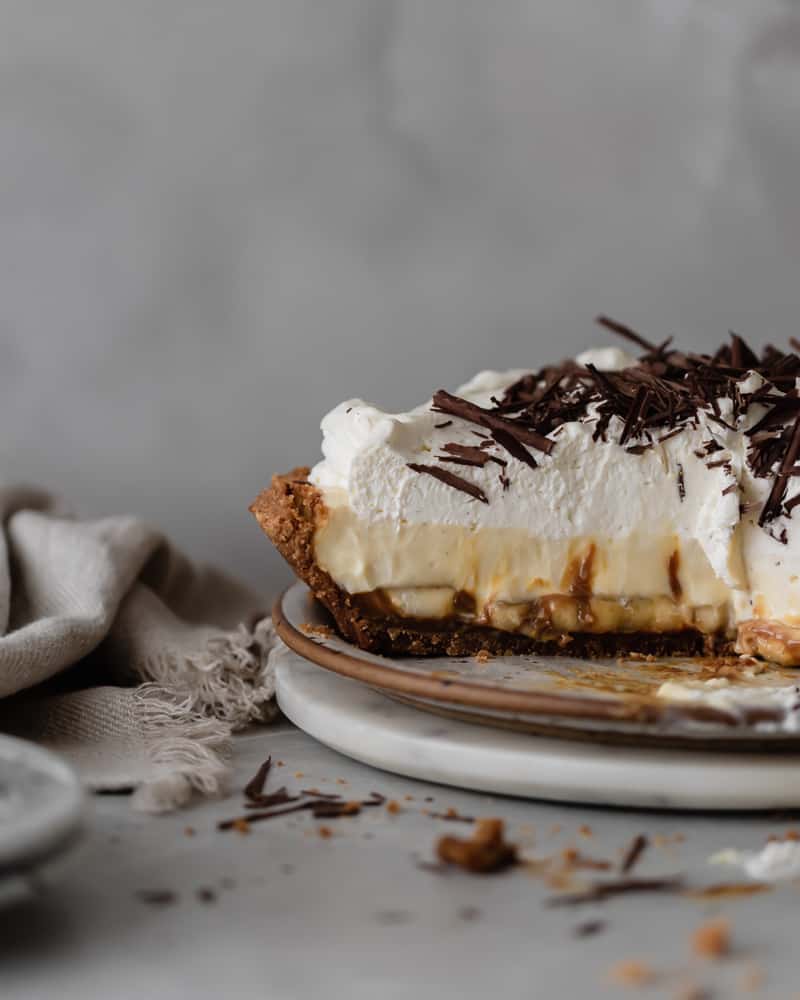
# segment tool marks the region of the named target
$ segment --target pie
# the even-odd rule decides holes
[[[393,415],[355,398],[341,404],[323,419],[322,461],[276,477],[250,507],[261,526],[297,574],[330,611],[342,635],[364,649],[388,655],[448,655],[524,653],[577,655],[739,653],[800,666],[800,535],[791,518],[800,496],[800,356],[767,345],[759,354],[735,333],[713,355],[679,351],[668,341],[658,344],[603,316],[599,323],[624,337],[633,353],[614,347],[596,349],[538,370],[483,371],[454,393],[439,389],[428,402],[408,412]]]

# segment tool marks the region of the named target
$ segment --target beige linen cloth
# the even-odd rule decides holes
[[[89,787],[107,790],[134,789],[134,806],[149,811],[166,811],[185,803],[194,793],[215,794],[223,790],[228,776],[231,734],[254,721],[266,721],[274,716],[273,633],[263,598],[216,570],[192,565],[161,534],[134,517],[118,516],[92,521],[75,520],[49,493],[27,488],[0,489],[0,731],[31,739],[70,758]]]

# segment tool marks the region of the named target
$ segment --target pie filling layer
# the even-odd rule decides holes
[[[397,618],[424,623],[445,621],[483,626],[546,640],[560,640],[572,633],[678,632],[686,629],[736,639],[739,651],[785,664],[800,663],[800,629],[775,621],[750,619],[736,625],[736,594],[717,577],[698,542],[672,534],[656,538],[643,533],[615,539],[580,538],[552,540],[531,537],[512,529],[469,530],[455,525],[405,524],[361,519],[334,499],[315,529],[315,556],[320,566],[351,595],[364,613],[377,618]]]

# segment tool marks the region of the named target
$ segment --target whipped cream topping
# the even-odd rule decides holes
[[[671,703],[701,705],[716,709],[743,721],[753,709],[774,712],[777,721],[760,721],[755,727],[767,731],[780,730],[786,732],[800,732],[800,688],[792,683],[777,684],[761,681],[754,675],[748,684],[722,677],[705,680],[673,680],[664,682],[656,692],[656,696]]]
[[[728,848],[718,852],[709,859],[709,863],[740,866],[752,880],[768,882],[777,882],[797,879],[800,875],[800,842],[793,840],[775,840],[768,842],[760,851],[744,851]]]
[[[542,541],[562,542],[573,538],[624,541],[627,537],[662,539],[674,537],[680,551],[703,554],[693,558],[696,580],[709,576],[706,598],[699,594],[698,603],[728,601],[732,623],[756,617],[800,622],[800,536],[789,518],[782,517],[767,532],[756,521],[772,485],[769,478],[757,478],[748,464],[748,440],[744,433],[767,411],[755,404],[734,418],[730,399],[718,400],[719,416],[734,429],[728,428],[709,410],[699,410],[695,420],[638,455],[628,450],[635,440],[619,445],[623,424],[619,417],[612,417],[606,440],[595,440],[591,407],[585,418],[564,423],[548,436],[556,443],[549,455],[535,451],[537,468],[532,468],[495,445],[489,451],[507,463],[504,469],[492,462],[481,468],[441,465],[481,489],[489,502],[484,504],[431,476],[412,471],[408,464],[431,464],[447,442],[474,446],[480,442],[476,425],[432,411],[430,401],[406,413],[391,414],[356,398],[336,406],[322,421],[324,458],[309,475],[331,508],[346,508],[365,524],[457,526],[472,534],[488,529],[511,529]],[[527,370],[483,371],[457,390],[457,396],[487,407]],[[576,361],[613,372],[636,364],[631,356],[614,347],[584,352]],[[363,551],[339,582],[349,590],[370,589],[377,581],[357,568],[365,562]],[[737,384],[742,397],[757,391],[764,381],[753,371]],[[800,491],[800,478],[789,481],[787,499]],[[500,593],[502,600],[524,600],[529,593]],[[719,448],[710,456],[704,450],[710,440]],[[630,571],[620,592],[630,593]],[[777,539],[785,527],[785,545]]]

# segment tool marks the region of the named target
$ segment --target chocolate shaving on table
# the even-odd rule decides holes
[[[449,486],[459,490],[488,505],[488,499],[483,491],[476,485],[448,471],[435,466],[413,463],[408,463],[408,467],[416,472],[427,474]]]
[[[301,798],[301,795],[290,795],[286,787],[284,786],[273,793],[261,795],[257,798],[253,798],[244,805],[249,809],[262,809],[297,801]]]
[[[673,877],[650,879],[638,879],[634,878],[621,880],[595,883],[587,890],[574,893],[566,893],[545,899],[545,905],[552,908],[565,906],[580,905],[586,903],[601,902],[614,896],[631,893],[654,892],[676,892],[681,890],[683,886],[683,879],[678,876]]]
[[[605,930],[607,926],[607,922],[603,920],[598,919],[585,921],[575,926],[572,932],[574,937],[579,938],[585,938],[600,933]]]
[[[263,792],[272,764],[271,754],[260,766],[255,774],[245,786],[244,790],[244,794],[246,798],[252,801],[257,801],[262,798]]]
[[[356,815],[361,811],[362,803],[355,801],[348,801],[336,802],[328,801],[319,801],[312,807],[312,811],[314,818],[337,818],[341,816]]]
[[[311,811],[314,818],[337,818],[341,816],[355,815],[363,808],[380,806],[386,802],[385,797],[373,791],[368,799],[348,802],[331,801],[327,798],[321,799],[317,797],[282,808],[250,813],[219,822],[216,828],[221,831],[240,829],[244,826],[301,811]]]
[[[633,838],[624,855],[620,866],[620,870],[622,874],[626,875],[630,873],[638,862],[649,843],[648,838],[642,834],[638,834]]]
[[[447,414],[449,424],[457,417],[482,429],[471,431],[485,442],[488,431],[493,441],[512,457],[536,470],[538,463],[536,453],[548,455],[557,447],[557,431],[565,424],[579,420],[590,424],[594,441],[615,441],[630,454],[639,455],[686,429],[700,427],[699,415],[721,428],[735,430],[752,405],[762,406],[765,412],[744,433],[748,440],[747,460],[755,476],[772,480],[769,498],[760,511],[759,523],[764,529],[772,520],[789,515],[794,507],[785,502],[788,481],[800,472],[800,440],[794,432],[800,417],[800,394],[794,384],[800,373],[800,356],[768,345],[758,353],[738,334],[731,332],[730,339],[711,354],[680,352],[667,339],[658,344],[608,316],[599,316],[596,322],[631,342],[644,352],[632,366],[618,371],[605,371],[570,360],[522,376],[487,408],[439,389],[433,396],[433,412]],[[413,471],[425,472],[485,503],[489,501],[480,486],[437,467],[411,465]],[[465,446],[446,446],[437,461],[482,468],[497,457],[483,458]],[[700,459],[723,449],[712,433],[695,454]],[[753,371],[763,380],[752,391],[743,391],[739,382]],[[800,340],[791,340],[792,348],[800,352]],[[502,484],[505,489],[509,476],[503,472]],[[719,400],[727,401],[724,415]]]
[[[150,905],[161,906],[165,906],[177,902],[178,896],[174,891],[166,889],[144,889],[136,891],[136,897],[142,902]]]
[[[242,824],[251,824],[271,819],[280,816],[312,809],[316,803],[311,801],[307,801],[279,809],[273,809],[269,811],[256,812],[222,821],[217,824],[217,830],[224,831],[241,828]]]

